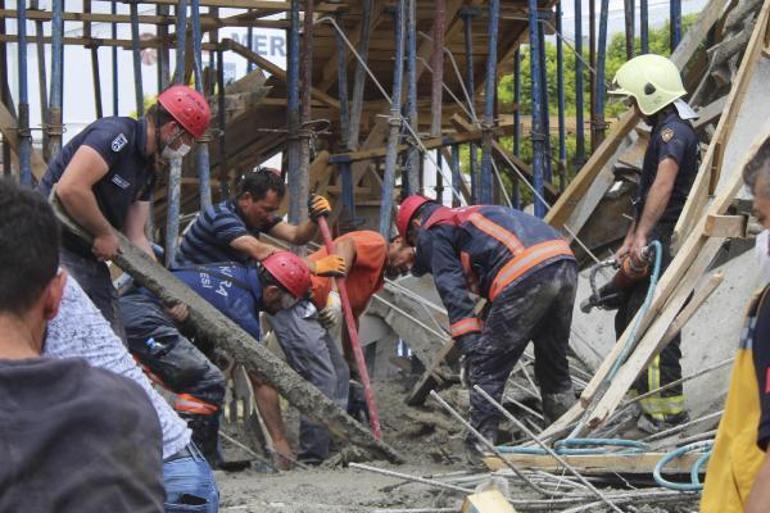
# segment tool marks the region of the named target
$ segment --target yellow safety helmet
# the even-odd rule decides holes
[[[615,75],[612,86],[608,93],[612,95],[629,96],[635,98],[640,109],[643,114],[649,116],[656,113],[686,94],[679,71],[674,63],[668,58],[653,54],[645,54],[633,58],[621,66]]]

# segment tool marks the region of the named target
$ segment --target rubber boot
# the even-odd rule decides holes
[[[468,463],[472,465],[479,465],[483,464],[483,457],[490,451],[486,444],[482,443],[474,434],[469,432],[466,436],[465,442],[466,456]],[[497,443],[499,419],[493,417],[484,422],[479,426],[475,428],[483,437],[493,445]]]
[[[180,416],[185,419],[192,432],[192,439],[202,454],[213,468],[216,468],[217,460],[218,435],[219,425],[219,414],[207,415],[180,413]]]
[[[546,427],[551,425],[570,409],[576,403],[575,391],[571,388],[563,392],[551,394],[542,393],[542,407],[545,424]]]

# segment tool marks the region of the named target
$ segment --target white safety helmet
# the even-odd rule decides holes
[[[687,93],[682,82],[681,76],[675,64],[668,58],[653,54],[645,54],[633,58],[621,66],[615,75],[611,89],[607,92],[612,95],[627,96],[635,98],[641,112],[647,116],[653,115],[683,96]]]

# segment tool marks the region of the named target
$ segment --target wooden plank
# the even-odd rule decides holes
[[[698,110],[699,117],[695,120],[693,120],[693,127],[697,130],[699,130],[705,126],[714,122],[720,117],[725,110],[727,105],[728,95],[723,97]]]
[[[181,302],[188,306],[190,323],[197,333],[223,349],[250,372],[254,372],[265,378],[288,402],[302,413],[325,425],[333,434],[351,442],[366,450],[371,456],[384,457],[394,462],[403,461],[402,457],[388,445],[375,439],[367,428],[350,417],[338,406],[300,376],[284,362],[264,346],[254,341],[252,337],[226,316],[190,289],[167,270],[134,245],[119,231],[120,251],[114,262],[133,277],[137,282],[151,291],[165,304],[172,305]],[[89,243],[91,237],[67,215],[59,203],[54,198],[53,203],[58,219],[70,230]]]
[[[224,38],[221,43],[222,46],[253,62],[258,66],[285,83],[287,78],[286,71],[248,48],[228,38]],[[339,101],[331,96],[315,87],[311,88],[311,96],[315,99],[325,104],[338,110],[339,108]]]
[[[748,216],[744,215],[724,215],[708,214],[704,230],[704,235],[711,237],[736,238],[747,238]]]
[[[664,457],[667,453],[650,452],[638,454],[619,454],[563,455],[564,460],[583,475],[629,474],[638,475],[645,475],[652,474],[658,462]],[[522,470],[543,471],[554,473],[559,473],[564,470],[563,466],[550,455],[505,454],[505,459],[516,467]],[[692,467],[701,455],[696,453],[689,453],[674,460],[664,468],[664,474],[689,474]],[[491,471],[503,470],[509,468],[502,460],[496,457],[485,457],[484,462]],[[705,465],[701,470],[705,474]]]
[[[16,120],[4,104],[0,101],[0,131],[14,153],[18,156],[18,144]],[[32,147],[31,156],[31,170],[36,179],[40,180],[48,167],[41,154],[36,148]]]

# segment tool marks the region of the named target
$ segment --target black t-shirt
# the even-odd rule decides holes
[[[36,358],[24,360],[0,360],[0,513],[35,512],[78,513],[162,513],[165,494],[162,478],[162,436],[158,418],[145,392],[134,382],[105,370],[90,367],[84,360]]]
[[[659,163],[667,158],[672,158],[678,163],[679,167],[671,196],[664,212],[658,222],[672,224],[676,223],[682,211],[698,171],[699,159],[698,139],[692,126],[689,122],[681,119],[676,112],[669,112],[657,123],[652,132],[649,145],[644,157],[643,166],[637,200],[637,220],[641,217],[648,193],[656,177]]]
[[[47,196],[55,183],[59,181],[76,151],[84,145],[94,149],[108,163],[109,171],[92,188],[101,211],[110,224],[118,230],[122,230],[130,205],[136,201],[149,201],[155,177],[150,160],[145,154],[147,141],[146,132],[146,121],[143,117],[138,120],[125,117],[106,117],[95,121],[74,137],[51,162],[39,185],[39,190]],[[90,248],[73,235],[65,233],[64,246],[85,256],[91,256]]]

